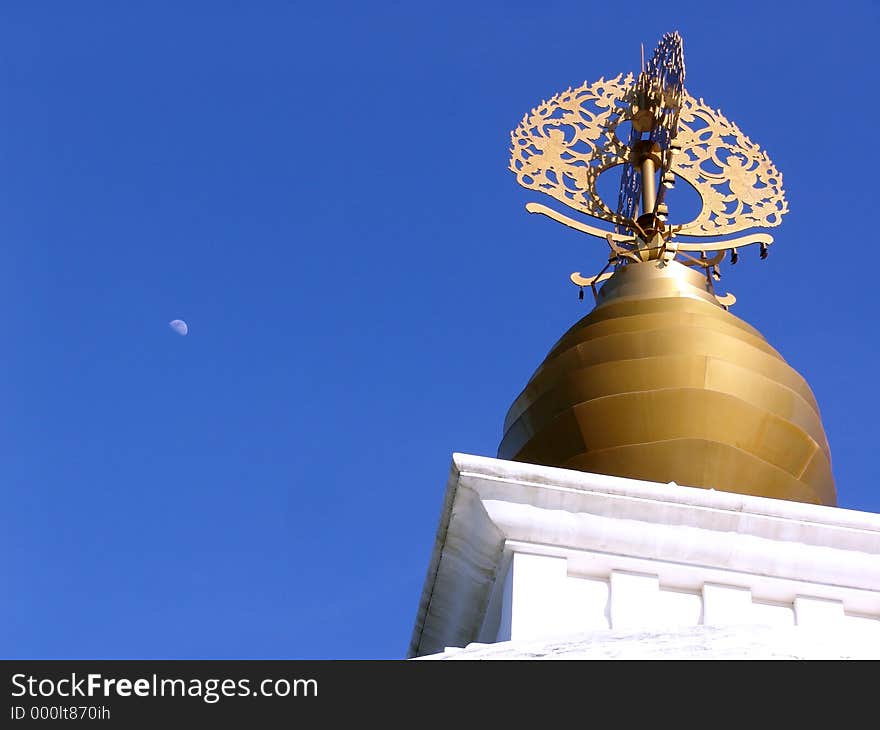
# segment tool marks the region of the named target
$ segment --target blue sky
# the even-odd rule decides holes
[[[878,333],[871,233],[878,152],[871,123],[878,116],[876,42],[880,12],[870,3],[688,3],[428,3],[6,2],[0,8],[0,297],[6,354],[0,372],[0,562],[0,655],[12,658],[397,658],[406,651],[431,550],[452,451],[494,456],[506,410],[555,340],[588,310],[566,278],[571,271],[597,270],[604,262],[603,245],[522,209],[540,196],[518,187],[507,167],[509,132],[540,100],[584,81],[637,69],[641,41],[649,53],[664,31],[679,30],[684,38],[688,90],[724,112],[765,149],[783,173],[790,208],[766,262],[747,249],[723,281],[740,299],[732,311],[758,328],[810,383],[819,401],[832,452],[840,506],[880,513]],[[167,327],[177,317],[190,324],[186,338]]]

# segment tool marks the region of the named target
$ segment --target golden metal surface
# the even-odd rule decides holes
[[[617,137],[617,127],[631,119],[630,104],[633,76],[629,74],[567,90],[534,108],[511,133],[511,155],[509,166],[523,187],[543,192],[579,212],[615,224],[630,226],[631,222],[619,216],[599,195],[595,184],[599,175],[632,159],[634,151]],[[765,152],[719,111],[684,92],[676,141],[682,150],[672,157],[671,173],[692,185],[702,199],[702,208],[693,220],[670,223],[673,233],[691,236],[722,236],[751,228],[778,226],[788,209],[782,186],[782,176]]]
[[[599,290],[597,307],[561,337],[508,411],[498,457],[650,480],[831,505],[837,503],[829,449],[814,396],[806,382],[755,329],[721,307],[705,276],[676,262],[651,261],[623,266]]]
[[[605,281],[611,277],[614,272],[607,272],[597,276],[585,278],[581,276],[578,272],[573,272],[570,278],[571,278],[572,282],[581,287],[590,286]]]
[[[596,180],[603,171],[626,162],[632,152],[616,134],[616,129],[629,115],[629,104],[625,99],[633,84],[633,75],[621,75],[609,80],[602,79],[592,84],[584,83],[581,87],[558,94],[531,111],[511,134],[512,147],[509,167],[516,174],[518,183],[525,187],[543,192],[582,213],[610,222],[626,224],[603,200],[596,190]]]
[[[510,166],[520,185],[546,194],[578,212],[615,225],[614,239],[626,253],[612,261],[616,269],[633,261],[673,260],[687,252],[723,251],[759,243],[763,259],[773,236],[751,232],[734,240],[702,241],[702,237],[722,238],[753,229],[778,226],[788,209],[782,186],[782,176],[767,155],[730,120],[684,89],[684,62],[681,37],[676,32],[664,35],[649,65],[636,77],[622,74],[561,92],[530,111],[512,132]],[[664,198],[680,178],[694,188],[701,200],[700,210],[692,220],[678,220]],[[589,235],[604,238],[608,233],[539,204],[528,203],[527,211],[541,214]],[[598,178],[614,170],[623,171],[616,211],[598,192]],[[718,264],[704,267],[708,276],[720,277]],[[736,301],[733,294],[719,299],[728,307]]]
[[[605,238],[610,235],[614,241],[627,241],[631,240],[631,236],[607,232],[599,228],[577,221],[541,204],[535,203],[528,203],[525,207],[528,213],[538,213],[546,216],[576,230],[601,238]]]
[[[616,226],[613,233],[534,202],[525,209],[605,241],[609,249],[605,267],[592,276],[574,272],[569,279],[582,290],[590,286],[597,306],[558,340],[508,411],[498,457],[635,478],[830,505],[837,503],[830,452],[815,399],[808,384],[755,329],[726,310],[737,298],[714,291],[726,252],[736,264],[739,247],[757,244],[764,259],[773,237],[752,229],[778,226],[787,210],[781,175],[765,153],[719,112],[684,91],[684,59],[680,35],[665,34],[651,60],[635,80],[630,73],[567,90],[534,108],[511,134],[510,168],[524,187],[542,192],[578,212]],[[700,195],[701,208],[691,220],[678,220],[664,197],[680,177]],[[599,176],[622,169],[617,209],[613,209],[598,193]]]
[[[677,140],[683,151],[674,157],[672,171],[695,187],[704,204],[697,218],[676,227],[680,234],[695,236],[721,236],[756,227],[764,228],[778,226],[788,209],[782,186],[782,176],[766,154],[733,123],[716,110],[686,94],[683,98]]]

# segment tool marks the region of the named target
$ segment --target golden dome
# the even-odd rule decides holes
[[[787,364],[758,331],[720,306],[702,274],[678,263],[649,262],[624,265],[600,290],[597,306],[559,340],[508,411],[498,452],[499,458],[648,480],[835,506],[836,494],[830,463],[830,452],[814,396],[805,379]]]

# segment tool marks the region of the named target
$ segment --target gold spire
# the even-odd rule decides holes
[[[767,155],[730,121],[685,91],[682,45],[678,34],[667,34],[638,78],[620,75],[556,95],[532,111],[512,134],[511,168],[521,185],[547,194],[572,209],[615,226],[613,232],[579,221],[541,204],[531,202],[526,208],[607,242],[607,264],[594,276],[570,275],[575,286],[592,288],[597,307],[562,336],[508,411],[499,458],[829,505],[837,503],[829,450],[815,399],[807,383],[754,328],[726,311],[736,298],[714,292],[721,262],[729,250],[735,264],[739,247],[758,243],[763,258],[773,237],[753,229],[777,226],[788,209],[780,175]],[[700,195],[703,204],[693,220],[676,220],[664,197],[677,178],[685,179]],[[616,210],[600,197],[595,181],[614,167],[623,170]],[[619,128],[628,121],[631,132],[625,142]]]
[[[695,259],[687,253],[722,252],[713,265],[715,273],[725,251],[757,243],[764,258],[773,237],[753,230],[778,226],[788,209],[780,173],[765,152],[728,119],[684,89],[684,64],[681,38],[676,32],[664,36],[649,64],[637,77],[621,74],[557,94],[528,113],[512,133],[510,167],[523,187],[543,192],[571,209],[616,226],[612,237],[620,250],[613,251],[608,263],[625,266],[627,260],[678,259],[698,266],[704,258]],[[674,187],[679,177],[694,188],[701,200],[700,209],[691,220],[680,220],[666,202],[666,192]],[[605,239],[610,233],[572,218],[540,203],[527,204],[528,212],[543,214],[576,230]],[[616,209],[601,197],[597,185],[599,176],[622,170]]]

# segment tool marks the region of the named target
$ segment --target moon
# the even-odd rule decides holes
[[[173,319],[169,324],[170,327],[181,336],[186,336],[188,332],[188,326],[186,322],[182,320],[178,319]]]

